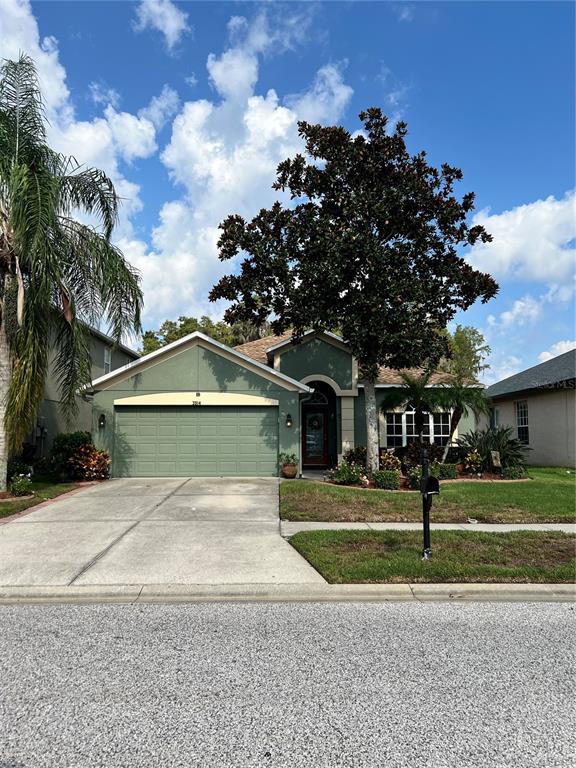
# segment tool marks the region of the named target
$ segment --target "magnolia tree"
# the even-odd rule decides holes
[[[226,299],[232,302],[225,315],[226,322],[249,321],[259,325],[271,317],[272,331],[280,334],[291,327],[296,344],[306,329],[339,329],[358,361],[365,392],[367,439],[367,465],[370,473],[378,467],[378,424],[375,387],[380,365],[399,369],[434,365],[449,352],[445,331],[448,321],[479,299],[486,303],[499,289],[492,277],[473,269],[458,252],[458,248],[492,240],[482,226],[468,226],[466,220],[473,208],[474,194],[456,198],[453,185],[463,177],[459,169],[444,163],[439,170],[428,164],[424,151],[411,156],[406,146],[407,125],[400,121],[392,132],[380,109],[374,108],[360,114],[363,129],[352,134],[340,126],[325,127],[299,122],[299,133],[305,143],[306,156],[300,154],[279,164],[274,189],[290,193],[291,205],[276,203],[247,222],[240,215],[231,215],[221,224],[220,259],[225,261],[244,256],[238,273],[225,276],[211,289],[210,300]]]

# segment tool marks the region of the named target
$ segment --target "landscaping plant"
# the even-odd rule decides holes
[[[363,466],[343,459],[336,468],[328,472],[328,477],[333,483],[344,485],[368,485],[368,480]]]
[[[10,491],[13,496],[27,496],[33,494],[32,486],[32,482],[30,478],[26,476],[14,476],[10,483]]]
[[[105,451],[99,450],[95,446],[91,445],[81,445],[77,447],[67,461],[66,466],[68,474],[71,479],[84,480],[99,480],[106,479],[109,475],[111,460],[109,454]]]
[[[399,370],[420,367],[432,370],[450,351],[444,330],[457,313],[470,307],[478,298],[487,303],[499,290],[492,276],[475,270],[465,259],[464,248],[493,239],[481,225],[468,226],[474,207],[474,194],[456,195],[454,187],[463,177],[461,170],[444,162],[439,168],[429,165],[425,151],[412,155],[406,146],[407,126],[402,120],[393,125],[378,107],[360,113],[361,130],[301,122],[297,126],[306,151],[279,163],[274,189],[285,194],[285,204],[278,201],[247,222],[236,213],[220,223],[219,260],[234,261],[234,269],[210,290],[210,301],[223,299],[232,302],[224,314],[226,322],[249,321],[259,326],[271,317],[271,332],[280,334],[291,328],[293,343],[298,343],[306,330],[339,330],[357,360],[364,388],[367,442],[367,470],[370,475],[378,469],[379,445],[376,383],[381,365]]]
[[[400,470],[378,470],[372,474],[372,481],[375,487],[377,488],[389,490],[400,490]]]
[[[480,457],[480,470],[492,471],[491,451],[498,451],[500,455],[500,460],[503,468],[510,467],[522,467],[526,465],[529,448],[514,436],[512,427],[500,426],[469,432],[458,440],[458,444],[469,453],[473,452]]]
[[[128,263],[110,238],[117,221],[119,200],[110,177],[98,169],[81,166],[75,159],[53,150],[47,143],[47,120],[34,61],[23,53],[17,61],[5,60],[0,69],[0,295],[3,301],[0,322],[0,491],[6,487],[7,455],[20,452],[23,439],[33,425],[44,394],[49,359],[52,355],[61,406],[70,417],[77,411],[77,390],[91,381],[91,354],[86,325],[107,324],[111,335],[119,343],[125,335],[139,332],[142,297],[139,275]],[[88,216],[87,224],[75,216]]]

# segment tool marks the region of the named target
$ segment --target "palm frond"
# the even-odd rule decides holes
[[[4,115],[4,120],[11,125],[13,137],[14,161],[18,164],[21,156],[25,156],[30,148],[40,143],[44,143],[46,136],[44,104],[38,82],[36,67],[32,59],[22,53],[17,61],[5,60],[0,68],[0,110]]]
[[[111,179],[103,172],[94,168],[90,168],[60,177],[60,192],[61,214],[70,215],[76,209],[80,209],[96,216],[102,224],[105,237],[109,239],[118,217],[118,199]]]

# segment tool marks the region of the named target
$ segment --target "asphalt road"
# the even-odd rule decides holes
[[[11,606],[0,608],[0,768],[111,768],[192,766],[355,767],[503,767],[574,768],[576,752],[575,719],[576,688],[574,606],[569,604],[212,604],[188,605]]]

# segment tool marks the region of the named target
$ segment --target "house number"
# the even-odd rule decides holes
[[[201,401],[199,400],[193,400],[191,404],[193,405],[191,406],[201,406]]]

